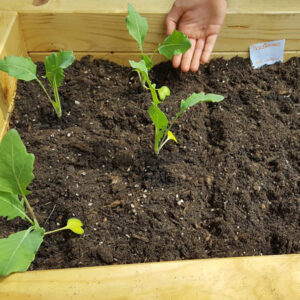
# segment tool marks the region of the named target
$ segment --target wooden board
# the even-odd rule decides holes
[[[300,255],[282,255],[278,256],[252,257],[198,260],[145,264],[121,265],[73,269],[29,272],[22,274],[14,274],[0,282],[0,299],[11,300],[63,300],[67,299],[76,300],[88,299],[115,300],[148,300],[241,300],[295,300],[300,298]]]
[[[128,60],[140,60],[140,53],[136,53],[130,52],[132,53],[104,52],[94,52],[74,52],[76,59],[80,59],[85,56],[91,56],[91,59],[102,59],[111,61],[121,65],[129,66]],[[219,58],[221,57],[225,59],[229,59],[233,57],[237,56],[245,58],[249,57],[249,52],[212,52],[212,59]],[[33,59],[34,62],[44,61],[45,57],[50,55],[52,52],[29,52],[29,56]],[[300,56],[300,51],[285,51],[284,60],[285,62],[292,57],[296,56]],[[153,60],[154,64],[161,63],[159,62],[167,61],[165,57],[157,54],[153,56]],[[146,52],[146,54],[150,56],[152,54]]]
[[[100,0],[78,1],[70,0],[1,0],[0,10],[14,10],[19,11],[27,49],[32,52],[42,52],[63,49],[85,52],[95,51],[100,52],[135,52],[137,48],[136,42],[128,35],[125,23],[125,17],[127,13],[127,0],[116,0],[112,1]],[[229,0],[226,20],[214,50],[218,52],[247,52],[249,45],[254,43],[285,38],[287,51],[295,51],[300,50],[300,6],[298,0],[276,1],[268,0],[264,1],[256,0],[245,1]],[[145,50],[150,52],[165,38],[165,17],[175,0],[148,0],[146,6],[143,1],[133,0],[131,2],[139,12],[148,18],[149,24],[149,32],[146,38]]]
[[[49,12],[53,13],[60,12],[71,12],[75,13],[82,12],[109,13],[114,12],[124,13],[127,9],[127,3],[130,2],[136,9],[142,13],[161,13],[166,14],[170,9],[175,0],[148,0],[146,6],[144,1],[138,0],[115,0],[111,1],[103,0],[90,0],[86,1],[78,0],[0,0],[0,10],[26,12]],[[237,0],[227,0],[228,6],[228,12],[247,12],[251,13],[256,12],[293,12],[299,10],[299,0],[284,0],[286,1],[278,0],[249,0],[245,1]]]
[[[36,52],[55,51],[60,49],[64,49],[85,52],[95,51],[102,52],[135,52],[138,50],[136,42],[129,36],[125,23],[125,14],[113,13],[108,14],[80,13],[76,14],[68,13],[22,13],[20,14],[27,49],[31,52]],[[247,52],[250,44],[271,40],[286,39],[286,44],[285,49],[288,51],[295,51],[300,50],[300,10],[299,12],[278,14],[274,13],[267,14],[263,13],[248,14],[246,13],[232,13],[227,15],[225,22],[216,44],[214,51],[219,52]],[[149,25],[149,30],[145,40],[144,51],[151,52],[165,39],[165,14],[143,14],[147,17]]]
[[[4,56],[11,55],[26,55],[25,45],[23,39],[20,29],[19,19],[16,12],[0,12],[0,59],[4,58]],[[8,126],[10,115],[13,109],[14,99],[16,87],[16,80],[5,73],[0,71],[0,141],[8,128]]]
[[[5,51],[6,41],[8,37],[9,32],[16,18],[17,13],[0,12],[0,59],[4,57],[3,52]],[[6,97],[5,92],[6,92],[5,88],[7,85],[7,79],[6,75],[2,72],[0,70],[0,141],[6,126],[6,117],[8,109],[8,104],[6,100]]]

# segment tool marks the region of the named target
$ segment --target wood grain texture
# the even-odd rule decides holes
[[[128,59],[137,61],[141,59],[140,53],[112,52],[74,52],[76,59],[80,59],[85,56],[91,56],[91,59],[102,59],[114,62],[121,65],[129,66]],[[221,57],[225,59],[229,59],[237,56],[245,58],[249,58],[249,52],[213,52],[211,58],[212,59],[219,58]],[[44,61],[45,57],[50,55],[52,52],[29,52],[29,56],[33,59],[34,62]],[[292,57],[300,56],[300,51],[285,51],[284,56],[284,61],[286,61]],[[164,56],[158,54],[154,54],[153,59],[154,65],[167,60]],[[146,52],[146,54],[150,56],[152,54]]]
[[[137,44],[128,34],[125,24],[125,14],[65,13],[22,13],[20,14],[27,50],[33,52],[43,52],[64,49],[87,52],[91,51],[104,52],[137,52]],[[277,13],[267,14],[263,13],[247,14],[234,13],[227,15],[225,22],[213,51],[220,52],[246,52],[251,44],[272,40],[286,39],[285,50],[292,51],[300,50],[300,10],[299,12],[278,14]],[[151,52],[165,39],[165,14],[143,14],[148,18],[149,30],[145,40],[144,51]]]
[[[13,12],[0,12],[0,59],[2,59],[6,56],[11,55],[26,55],[25,45],[22,34],[20,28],[19,19],[17,13]],[[14,103],[14,99],[16,88],[16,79],[9,76],[5,73],[0,71],[0,86],[1,84],[0,93],[0,141],[7,130],[11,112],[12,112]]]
[[[89,12],[106,13],[115,12],[124,13],[127,9],[127,3],[130,2],[136,9],[142,13],[162,13],[166,14],[169,10],[174,2],[174,0],[148,0],[146,6],[144,1],[136,0],[115,0],[111,1],[103,0],[90,0],[86,1],[78,0],[0,0],[0,10],[27,12],[36,12],[40,11],[47,12]],[[265,1],[257,0],[249,0],[245,1],[237,0],[227,0],[228,6],[228,12],[234,11],[241,12],[270,12],[287,11],[291,12],[299,10],[299,0],[263,0]]]
[[[79,299],[124,300],[154,299],[165,300],[247,300],[293,300],[299,299],[300,291],[300,255],[282,255],[276,256],[233,258],[197,260],[146,264],[110,266],[86,268],[72,269],[30,272],[12,275],[0,282],[0,299],[11,300],[61,300],[70,299],[75,300]]]
[[[100,0],[81,1],[65,0],[34,1],[29,0],[1,0],[0,9],[19,11],[25,40],[28,51],[35,52],[55,51],[61,49],[65,49],[83,52],[136,52],[137,46],[127,32],[125,24],[125,17],[127,13],[127,1],[121,0],[110,1]],[[295,51],[300,50],[300,9],[299,0],[281,1],[277,0],[273,1],[269,0],[265,1],[256,0],[246,1],[231,0],[227,3],[229,8],[225,22],[216,44],[214,51],[219,52],[247,52],[250,44],[261,42],[286,38],[286,51]],[[131,2],[139,12],[148,18],[149,24],[149,30],[146,40],[144,50],[150,53],[165,37],[165,17],[174,0],[161,1],[157,0],[149,0],[145,6],[143,1],[133,0]]]

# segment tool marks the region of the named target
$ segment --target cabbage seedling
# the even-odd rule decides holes
[[[163,111],[159,109],[158,105],[154,101],[148,109],[148,113],[155,127],[155,133],[154,152],[158,155],[160,151],[163,147],[168,141],[172,140],[178,143],[176,138],[171,131],[172,127],[178,118],[189,108],[199,103],[208,102],[221,102],[224,98],[223,96],[214,94],[205,94],[202,92],[200,93],[194,93],[185,100],[181,100],[179,113],[178,112],[170,123],[167,118]]]
[[[72,64],[74,60],[74,56],[72,51],[64,51],[60,50],[57,54],[53,53],[45,58],[45,63],[44,61],[46,72],[44,78],[47,78],[53,90],[54,100],[51,98],[42,82],[38,78],[36,73],[37,71],[37,66],[33,62],[30,57],[26,58],[22,56],[15,57],[17,56],[4,57],[4,59],[0,61],[0,70],[6,72],[11,76],[25,81],[29,81],[36,80],[39,84],[45,93],[47,97],[53,106],[55,110],[58,117],[60,118],[62,115],[61,105],[59,96],[58,89],[61,85],[62,80],[64,76],[63,70]]]
[[[83,234],[82,223],[79,219],[73,218],[69,219],[66,226],[52,231],[46,231],[39,224],[35,214],[27,198],[30,193],[27,189],[34,177],[33,173],[34,155],[28,153],[17,131],[14,129],[8,131],[0,144],[0,216],[12,220],[18,217],[29,222],[30,226],[28,229],[11,234],[9,237],[0,239],[0,276],[6,276],[13,272],[19,272],[26,271],[34,259],[37,252],[43,240],[45,235],[68,229],[78,234]]]
[[[157,89],[155,84],[152,83],[149,77],[149,72],[153,66],[152,58],[154,53],[157,51],[168,59],[170,59],[175,55],[183,54],[192,46],[187,36],[176,30],[164,40],[163,44],[159,45],[152,55],[151,58],[143,53],[143,47],[144,41],[148,28],[147,20],[136,12],[134,8],[128,3],[128,15],[126,19],[126,25],[129,33],[138,43],[142,59],[138,62],[129,60],[130,65],[138,74],[141,82],[144,88],[150,91],[152,98],[152,104],[147,111],[153,123],[154,123],[155,131],[154,152],[158,155],[163,146],[171,139],[177,143],[177,139],[171,131],[172,126],[181,115],[184,112],[189,108],[199,103],[206,102],[219,102],[223,100],[223,96],[214,94],[194,93],[184,100],[181,100],[180,109],[173,119],[170,123],[167,117],[159,107],[160,104],[164,101],[167,96],[170,96],[170,91],[168,87],[164,86],[158,89]]]

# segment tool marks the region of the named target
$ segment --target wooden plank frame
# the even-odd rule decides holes
[[[90,300],[94,299],[105,300],[135,300],[139,299],[148,300],[158,299],[163,300],[273,300],[296,300],[300,294],[300,260],[299,255],[283,255],[281,256],[251,257],[197,260],[110,266],[73,269],[64,269],[53,271],[36,271],[12,275],[0,282],[0,299],[11,300],[63,300],[67,299],[78,300],[85,299]]]
[[[11,55],[22,55],[26,56],[27,52],[25,49],[25,45],[24,41],[20,27],[20,23],[19,18],[17,12],[0,12],[0,59],[4,58],[4,56]],[[14,103],[14,99],[16,87],[16,80],[5,73],[0,72],[0,141],[8,128],[10,116],[13,110]]]
[[[197,260],[114,266],[27,272],[23,274],[15,274],[0,280],[0,299],[12,300],[41,299],[101,299],[105,300],[128,299],[185,299],[189,300],[224,299],[298,299],[300,294],[300,254],[288,255]],[[127,1],[121,0],[110,1],[102,0],[91,0],[87,1],[73,0],[0,0],[0,58],[9,55],[29,55],[36,61],[43,60],[51,51],[60,49],[73,50],[78,59],[89,54],[96,58],[102,58],[127,65],[128,59],[138,59],[137,46],[127,33],[124,22],[127,11]],[[213,57],[229,58],[237,55],[248,58],[248,48],[251,43],[286,38],[285,59],[295,56],[300,56],[300,9],[299,0],[268,0],[264,1],[258,0],[241,1],[237,0],[228,0],[228,12],[224,26],[216,45]],[[149,32],[146,40],[145,49],[147,53],[151,53],[155,47],[164,37],[164,19],[174,0],[147,0],[147,6],[141,0],[132,0],[131,3],[149,20]],[[10,116],[12,112],[16,87],[16,80],[0,72],[0,141],[7,130]],[[156,64],[164,59],[157,54],[154,58]]]
[[[99,57],[103,54],[110,54],[109,58],[121,64],[128,65],[128,57],[139,56],[139,54],[136,42],[129,36],[125,24],[125,17],[126,13],[108,14],[80,13],[76,14],[64,13],[40,13],[20,13],[20,16],[27,50],[31,56],[45,52],[57,51],[61,49],[73,50],[77,54],[89,54]],[[234,13],[228,14],[214,49],[213,57],[221,57],[230,58],[236,55],[236,53],[243,53],[244,56],[248,56],[248,51],[249,45],[270,40],[286,39],[286,43],[285,48],[291,56],[297,55],[298,47],[300,42],[299,33],[295,25],[300,23],[300,12],[287,13],[283,16],[277,13],[258,13],[254,14],[242,13]],[[149,25],[149,31],[146,37],[144,47],[145,52],[152,53],[158,44],[162,42],[165,36],[165,14],[153,14],[145,13],[144,16],[147,17]],[[157,61],[161,61],[163,58],[157,55]]]
[[[98,58],[104,57],[119,63],[128,65],[128,58],[139,56],[136,42],[129,36],[125,24],[125,17],[127,13],[127,0],[116,0],[112,1],[98,0],[83,1],[79,0],[0,0],[0,11],[18,11],[26,47],[30,56],[35,60],[43,59],[49,52],[61,49],[73,50],[78,58],[88,54]],[[237,54],[247,58],[249,45],[254,43],[285,38],[286,59],[299,54],[300,37],[299,33],[300,15],[300,6],[298,0],[267,0],[263,1],[255,0],[242,1],[238,0],[228,0],[228,9],[225,22],[214,49],[213,57],[231,58]],[[130,0],[131,4],[144,16],[148,18],[149,28],[144,47],[145,52],[152,53],[156,46],[163,41],[165,34],[165,17],[175,0],[149,0],[146,5],[141,0]],[[157,55],[154,61],[159,62],[164,59]]]

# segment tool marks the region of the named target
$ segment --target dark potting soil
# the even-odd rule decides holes
[[[172,129],[180,144],[169,142],[157,157],[153,152],[154,129],[147,112],[151,99],[150,93],[141,87],[136,72],[109,62],[84,58],[67,69],[65,79],[60,91],[64,116],[58,120],[50,104],[36,82],[19,82],[14,113],[10,126],[17,128],[29,151],[35,154],[35,178],[30,187],[32,193],[29,198],[42,226],[49,230],[65,225],[68,218],[75,216],[83,220],[85,233],[82,237],[66,231],[46,237],[31,268],[36,269],[72,267],[203,258],[298,253],[300,249],[300,58],[294,58],[285,63],[253,70],[248,60],[237,58],[227,61],[220,58],[200,67],[200,72],[184,74],[172,68],[170,63],[159,64],[151,73],[151,77],[158,86],[167,85],[172,90],[162,107],[170,118],[178,111],[180,100],[195,92],[217,93],[225,96],[225,100],[218,104],[200,104],[184,114]],[[9,222],[1,220],[1,237],[26,228],[26,223],[20,219]],[[39,64],[40,74],[45,74]]]

